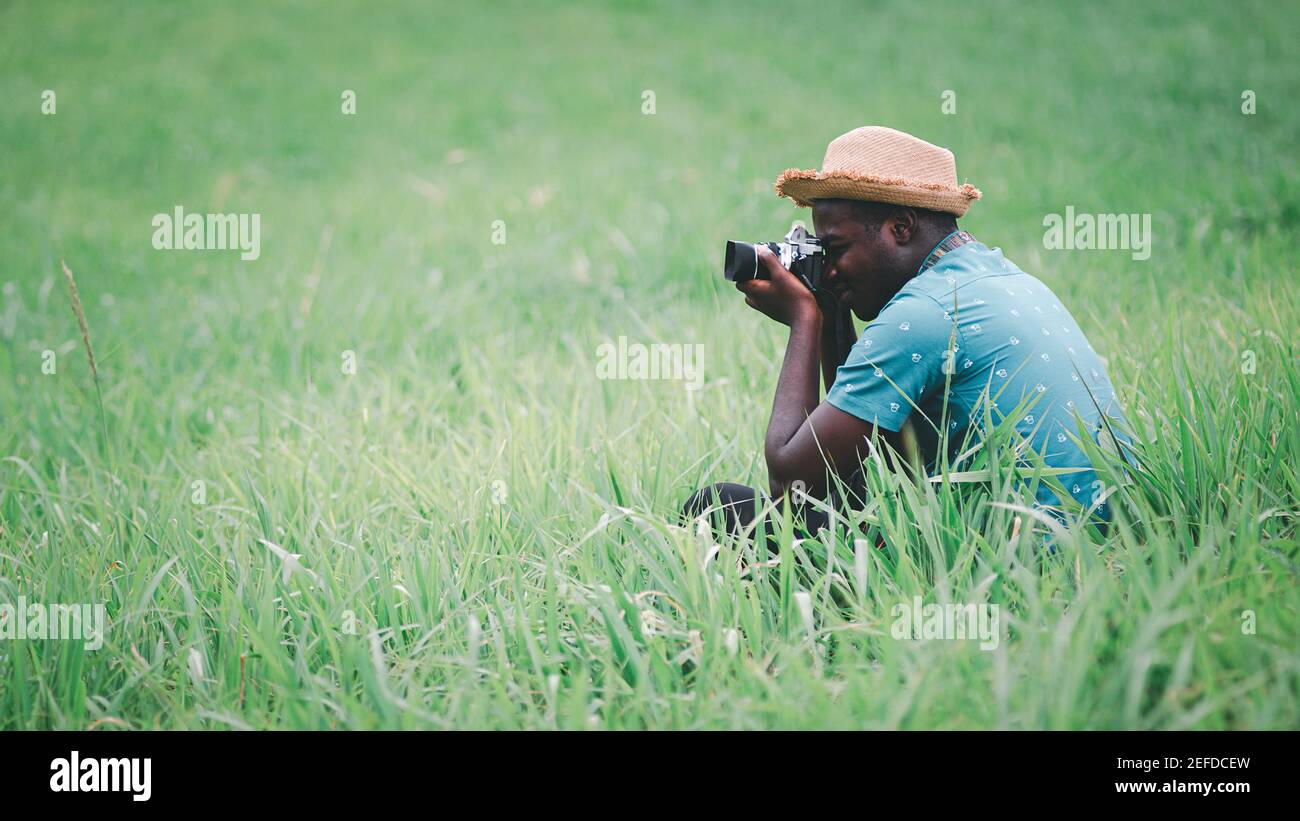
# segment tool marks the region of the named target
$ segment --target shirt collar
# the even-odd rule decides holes
[[[944,255],[963,245],[977,241],[971,234],[965,231],[957,230],[950,233],[933,248],[916,273],[919,275],[935,265]]]

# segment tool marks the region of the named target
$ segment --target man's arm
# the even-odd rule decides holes
[[[827,466],[846,480],[859,465],[875,426],[819,400],[818,377],[819,364],[828,385],[834,381],[835,368],[822,357],[825,320],[811,293],[770,254],[760,247],[759,254],[769,272],[770,280],[754,280],[736,285],[747,296],[746,303],[790,327],[790,335],[778,382],[765,440],[765,456],[768,468],[770,489],[774,497],[780,497],[793,482],[802,480],[808,493],[822,499],[827,491]],[[893,446],[898,448],[898,434],[881,429],[882,436]]]
[[[792,317],[789,340],[779,377],[765,439],[765,455],[769,470],[769,484],[772,495],[777,498],[784,493],[787,485],[795,479],[803,478],[808,485],[808,478],[801,476],[779,476],[774,468],[774,454],[779,455],[820,404],[817,380],[817,363],[821,358],[823,317],[815,305],[813,310]]]
[[[866,442],[873,436],[875,426],[824,402],[818,402],[817,364],[820,353],[818,342],[823,321],[819,311],[808,315],[792,317],[790,336],[778,382],[765,440],[765,460],[768,468],[770,493],[777,499],[796,481],[802,481],[807,493],[816,498],[825,498],[828,488],[828,470],[845,481],[858,469],[867,451]],[[880,436],[893,448],[901,453],[901,437],[897,433],[881,429]]]
[[[772,427],[765,453],[773,496],[780,495],[796,481],[803,481],[807,493],[816,498],[825,498],[829,488],[829,474],[833,474],[846,484],[868,454],[868,443],[876,433],[890,448],[885,450],[887,461],[896,471],[899,467],[892,453],[904,454],[902,434],[872,425],[823,401],[782,446],[772,447]]]

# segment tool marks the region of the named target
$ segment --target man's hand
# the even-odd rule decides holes
[[[737,289],[744,293],[749,306],[786,325],[791,325],[797,321],[820,318],[821,311],[813,294],[799,279],[781,265],[778,259],[768,247],[760,245],[756,247],[756,253],[768,272],[769,280],[754,279],[736,284]]]

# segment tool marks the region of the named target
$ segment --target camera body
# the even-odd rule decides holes
[[[825,254],[818,239],[808,233],[802,225],[796,224],[791,228],[782,241],[752,244],[739,241],[727,241],[724,265],[724,276],[727,281],[741,282],[757,279],[768,279],[768,273],[758,259],[756,245],[766,245],[776,255],[783,266],[803,282],[809,290],[818,293],[822,286]]]
[[[840,302],[833,292],[823,286],[826,256],[818,238],[809,234],[802,225],[796,223],[780,242],[761,243],[773,251],[783,266],[798,278],[814,295],[826,318],[830,338],[823,340],[823,357],[837,366],[845,362],[856,337],[849,305]],[[737,282],[769,278],[767,271],[759,261],[755,244],[736,241],[727,241],[724,265],[725,280]]]

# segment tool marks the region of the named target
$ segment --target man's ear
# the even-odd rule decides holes
[[[890,226],[890,232],[897,245],[906,246],[916,234],[917,222],[917,214],[912,208],[899,208],[891,215]]]

